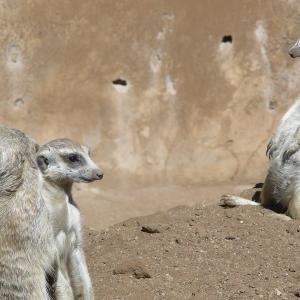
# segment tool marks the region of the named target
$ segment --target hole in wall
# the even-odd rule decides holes
[[[14,104],[16,107],[20,107],[20,106],[24,105],[24,101],[23,98],[17,98],[16,100],[15,98]]]
[[[222,38],[222,43],[232,43],[233,41],[232,35],[224,35]]]
[[[122,78],[118,78],[112,81],[113,85],[114,88],[117,92],[122,94],[127,93],[127,90],[128,92],[130,86],[130,82],[129,82],[126,80]]]
[[[119,78],[114,80],[111,82],[115,85],[127,86],[127,81],[123,79]]]
[[[275,100],[271,100],[270,102],[269,100],[268,106],[270,110],[276,110],[278,105],[276,101]]]

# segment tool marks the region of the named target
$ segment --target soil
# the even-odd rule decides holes
[[[106,180],[90,184],[85,184],[75,185],[74,192],[74,199],[80,208],[84,225],[93,229],[100,230],[134,217],[146,216],[161,211],[165,211],[177,206],[183,205],[187,206],[206,205],[212,205],[218,203],[222,194],[239,194],[244,190],[248,191],[253,185],[253,183],[213,185],[193,186],[179,186],[173,185],[121,188],[117,186],[113,188],[105,186]],[[252,195],[241,194],[244,198]]]
[[[86,254],[95,292],[96,299],[206,299],[300,299],[300,263],[299,259],[300,239],[300,221],[281,219],[271,211],[258,207],[242,207],[226,209],[217,205],[200,205],[196,207],[177,207],[170,210],[143,217],[133,218],[104,230],[85,229]]]

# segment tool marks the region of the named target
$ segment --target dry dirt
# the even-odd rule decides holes
[[[219,199],[222,194],[240,194],[240,192],[253,186],[253,184],[232,184],[214,185],[192,186],[176,186],[172,185],[166,186],[130,187],[119,188],[119,186],[112,188],[105,186],[107,180],[105,177],[103,181],[90,184],[84,184],[76,185],[74,191],[74,197],[81,210],[83,221],[85,225],[93,229],[100,230],[121,222],[130,218],[150,215],[159,211],[165,211],[174,207],[182,205],[189,206],[195,206],[200,204],[209,205],[218,203]]]
[[[145,217],[134,218],[111,227],[107,230],[98,231],[86,229],[86,253],[97,299],[212,299],[298,299],[300,295],[300,265],[299,261],[300,235],[300,221],[285,221],[274,217],[271,211],[257,207],[246,207],[227,209],[214,205],[207,206],[202,205],[196,208],[180,207]]]

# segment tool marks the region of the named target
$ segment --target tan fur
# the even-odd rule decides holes
[[[46,287],[45,274],[46,271],[50,272],[51,263],[54,258],[53,235],[51,226],[49,220],[48,212],[39,191],[39,172],[35,164],[35,154],[37,150],[37,144],[20,131],[1,126],[0,129],[0,299],[19,300],[23,299],[38,300],[48,299]]]

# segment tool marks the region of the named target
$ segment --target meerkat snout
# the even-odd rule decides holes
[[[86,173],[82,176],[85,178],[89,181],[101,180],[102,179],[104,175],[103,171],[99,168],[95,168],[97,169],[91,169],[91,173],[90,174]]]
[[[103,179],[104,174],[102,170],[98,169],[99,170],[95,170],[95,174],[96,180],[100,180]]]

